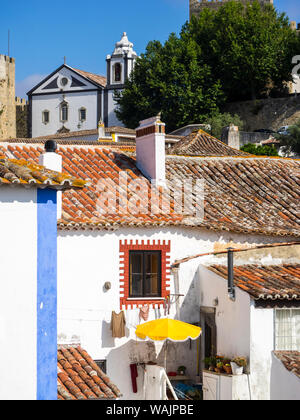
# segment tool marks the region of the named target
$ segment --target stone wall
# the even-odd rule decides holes
[[[221,1],[215,0],[189,0],[190,6],[190,19],[192,15],[198,15],[200,12],[206,8],[210,8],[212,10],[218,10],[219,8],[230,0],[225,0]],[[273,4],[273,0],[259,0],[259,1],[262,5],[265,4]],[[253,3],[256,0],[236,0],[243,4]]]
[[[28,104],[26,100],[17,97],[15,102],[16,106],[16,137],[19,138],[25,138],[29,137],[28,130]]]
[[[11,138],[16,137],[16,116],[15,93],[15,61],[14,59],[4,55],[0,55],[0,139],[7,138]]]
[[[273,98],[250,101],[237,102],[228,104],[223,108],[222,112],[228,112],[232,114],[238,114],[245,124],[243,130],[250,132],[263,128],[272,129],[276,131],[282,126],[287,125],[291,125],[300,120],[300,95],[293,95],[283,98]]]

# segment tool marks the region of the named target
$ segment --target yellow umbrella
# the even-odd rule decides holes
[[[136,334],[139,338],[144,340],[148,338],[153,341],[161,341],[170,340],[174,342],[183,342],[191,339],[193,340],[198,339],[202,331],[201,328],[184,322],[172,319],[166,318],[151,321],[140,325],[136,329]],[[166,371],[167,360],[166,362],[167,354],[167,342],[166,342],[164,364],[165,369]]]
[[[154,341],[159,341],[170,340],[176,342],[183,342],[189,339],[195,340],[200,336],[201,332],[201,328],[184,322],[172,319],[167,318],[163,318],[145,323],[138,326],[136,330],[136,335],[140,338],[144,340],[148,338]]]

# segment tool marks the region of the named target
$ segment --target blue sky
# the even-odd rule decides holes
[[[25,97],[25,92],[63,63],[64,56],[67,56],[67,64],[88,71],[105,75],[106,69],[105,59],[107,54],[112,54],[115,42],[120,40],[122,34],[125,30],[137,53],[142,53],[150,40],[157,39],[164,42],[171,32],[179,32],[182,26],[188,18],[188,0],[153,0],[149,1],[135,0],[124,1],[80,0],[53,0],[49,3],[38,0],[15,0],[5,2],[1,5],[0,26],[0,54],[7,54],[7,34],[10,29],[10,55],[16,58],[16,95]],[[300,22],[300,11],[299,0],[274,0],[277,8],[281,11],[285,11],[291,19]]]

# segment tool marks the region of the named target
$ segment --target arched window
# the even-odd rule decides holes
[[[114,66],[114,82],[121,82],[121,75],[122,67],[120,63],[116,63]]]
[[[60,118],[62,122],[64,122],[68,121],[68,104],[66,102],[62,102],[60,106]]]

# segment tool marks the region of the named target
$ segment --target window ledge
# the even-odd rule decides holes
[[[164,298],[162,297],[139,297],[137,298],[128,298],[125,300],[136,301],[143,301],[148,300],[146,301],[154,300],[152,301],[159,300],[164,300]]]

